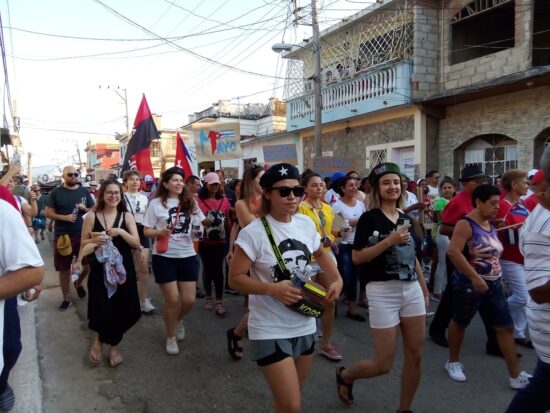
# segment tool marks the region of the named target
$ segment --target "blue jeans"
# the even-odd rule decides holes
[[[359,277],[359,267],[353,264],[352,259],[352,254],[353,244],[339,244],[339,254],[336,256],[338,269],[343,279],[344,288],[344,292],[348,301],[356,301],[357,297],[357,285]]]
[[[22,349],[21,340],[21,334],[19,317],[17,307],[17,297],[12,297],[5,300],[4,311],[4,323],[3,346],[4,366],[0,375],[0,395],[6,390],[9,375],[16,363]]]
[[[506,413],[522,413],[526,412],[533,413],[542,413],[550,410],[550,364],[542,362],[539,357],[537,360],[537,365],[528,385],[524,388],[518,391],[506,411]]]

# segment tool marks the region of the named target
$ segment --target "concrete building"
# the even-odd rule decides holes
[[[116,168],[120,162],[119,142],[114,139],[106,138],[93,138],[87,142],[85,150],[87,155],[86,172],[90,180],[99,181],[106,178],[111,173],[117,174]]]
[[[478,163],[491,178],[513,168],[529,169],[537,165],[537,160],[550,139],[550,21],[550,0],[384,0],[372,5],[321,33],[323,155],[352,161],[349,165],[364,175],[378,162],[387,160],[395,162],[412,178],[423,176],[428,169],[435,169],[456,176],[463,165]],[[303,147],[303,167],[313,167],[313,89],[311,79],[313,72],[311,42],[305,41],[284,56],[289,60],[286,88],[288,129],[298,133]]]
[[[205,110],[189,115],[189,123],[182,127],[190,142],[189,147],[192,157],[195,152],[194,147],[193,123],[203,120],[209,120],[213,122],[238,122],[240,130],[242,154],[241,159],[223,160],[221,164],[227,178],[233,178],[242,175],[244,168],[251,162],[265,163],[263,145],[295,145],[295,152],[301,153],[302,149],[296,132],[286,132],[286,102],[273,98],[267,104],[253,103],[244,104],[228,100],[220,100]],[[199,169],[220,169],[220,162],[205,162],[198,165]]]

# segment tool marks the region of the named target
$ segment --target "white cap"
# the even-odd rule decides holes
[[[528,179],[529,178],[533,177],[538,171],[538,169],[530,169],[527,175]]]

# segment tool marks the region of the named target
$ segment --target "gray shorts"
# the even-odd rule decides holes
[[[317,335],[314,333],[307,335],[293,338],[281,339],[250,340],[252,352],[253,361],[256,361],[259,366],[264,366],[276,363],[288,357],[296,359],[302,356],[313,354]]]

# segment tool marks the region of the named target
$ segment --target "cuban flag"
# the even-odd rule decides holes
[[[521,226],[520,224],[524,222],[527,218],[530,213],[521,200],[514,203],[506,215],[505,218],[504,226],[517,225],[516,227],[505,229],[505,237],[507,242],[511,245],[519,245],[519,233]]]
[[[176,154],[174,166],[184,169],[185,176],[186,178],[193,175],[192,170],[190,165],[191,165],[192,160],[190,155],[183,140],[180,135],[180,132],[178,131],[176,136],[177,144]]]

